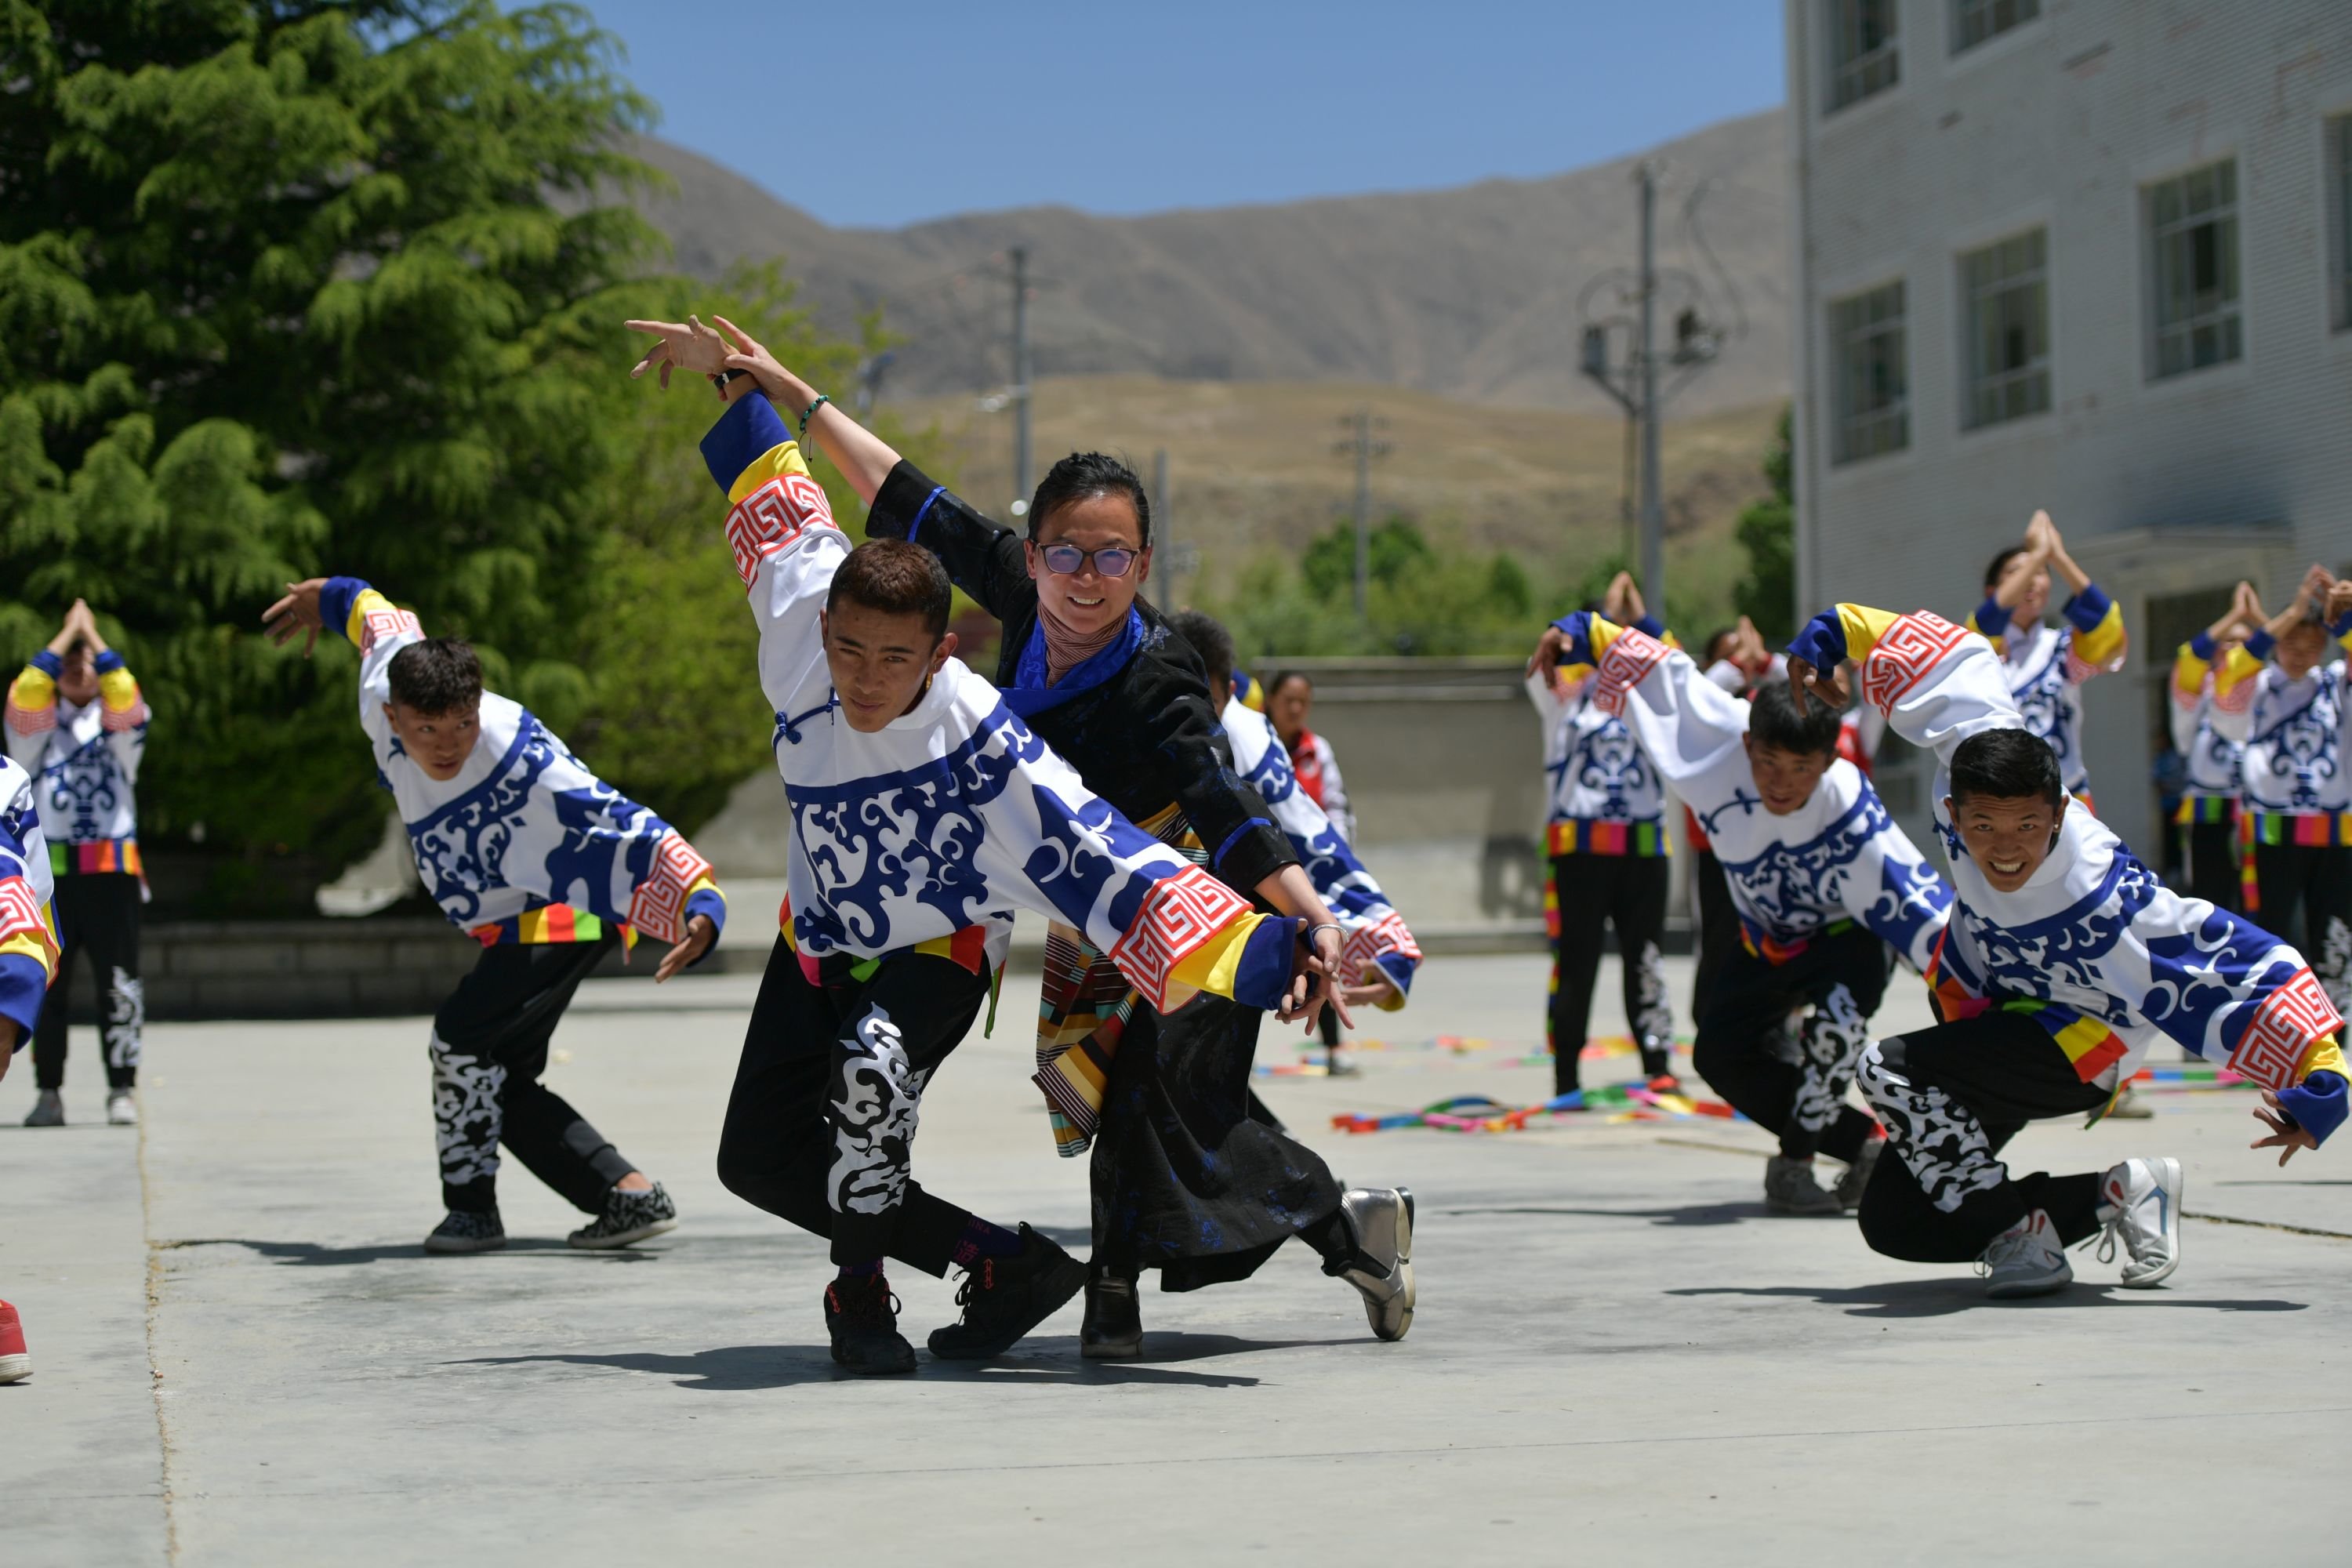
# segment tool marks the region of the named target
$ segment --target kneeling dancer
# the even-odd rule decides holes
[[[1767,1205],[1776,1213],[1835,1215],[1858,1204],[1882,1147],[1874,1121],[1844,1099],[1886,981],[1888,947],[1924,972],[1949,913],[1952,893],[1888,815],[1866,774],[1838,755],[1841,715],[1820,704],[1801,716],[1784,686],[1763,686],[1751,701],[1728,695],[1682,651],[1593,613],[1578,612],[1554,624],[1538,642],[1529,678],[1557,679],[1561,666],[1595,666],[1593,700],[1617,713],[1643,754],[1696,816],[1724,871],[1738,921],[1739,944],[1719,962],[1695,1004],[1694,1068],[1733,1106],[1781,1140],[1763,1178]],[[1823,1188],[1812,1172],[1817,1152],[1846,1166],[1834,1191]],[[1784,1027],[1791,1011],[1811,1006],[1790,1052]]]
[[[2128,1252],[2121,1283],[2151,1288],[2178,1267],[2183,1178],[2177,1158],[2129,1159],[2103,1173],[2013,1177],[1998,1154],[2033,1119],[2103,1114],[2159,1037],[2262,1084],[2264,1105],[2254,1112],[2272,1131],[2253,1147],[2313,1148],[2346,1119],[2347,1089],[2337,1013],[2300,952],[2247,921],[2168,889],[2068,793],[2058,755],[2025,726],[1996,653],[1985,640],[1924,611],[1903,616],[1843,604],[1812,620],[1789,649],[1792,698],[1843,702],[1843,661],[1858,665],[1863,694],[1908,742],[1936,751],[1941,775],[1936,795],[1957,898],[1929,974],[1939,1026],[1872,1044],[1858,1075],[1895,1147],[1862,1197],[1860,1228],[1875,1251],[1918,1262],[1981,1261],[1993,1298],[2042,1295],[2072,1281],[2066,1248],[2103,1230]]]
[[[1192,869],[1180,883],[1196,893],[1197,915],[1181,918],[1172,900],[1148,936],[1076,919],[1066,902],[1049,931],[1036,1078],[1054,1107],[1056,1149],[1070,1156],[1091,1150],[1094,1247],[1081,1350],[1095,1355],[1130,1353],[1139,1271],[1157,1267],[1165,1290],[1244,1279],[1295,1235],[1361,1295],[1373,1332],[1386,1341],[1404,1337],[1414,1308],[1409,1199],[1397,1188],[1343,1190],[1319,1156],[1254,1111],[1249,1079],[1265,996],[1235,994],[1217,969],[1165,987],[1150,977],[1170,952],[1181,955],[1213,915],[1257,900],[1306,923],[1317,990],[1300,1011],[1309,1024],[1323,1003],[1322,980],[1343,969],[1342,932],[1257,794],[1237,776],[1198,658],[1136,592],[1150,568],[1149,499],[1130,470],[1101,454],[1072,455],[1047,472],[1029,509],[1027,540],[983,518],[722,321],[745,352],[721,356],[716,336],[683,325],[640,323],[664,339],[648,359],[702,372],[750,372],[764,393],[754,413],[730,412],[787,441],[768,398],[801,412],[803,426],[869,505],[868,538],[906,541],[937,556],[953,580],[1003,625],[997,683],[1003,705],[1075,772],[1083,787]],[[748,475],[730,490],[740,503],[752,482]]]
[[[476,1253],[506,1245],[495,1192],[501,1145],[567,1201],[595,1219],[568,1237],[576,1248],[618,1248],[675,1227],[673,1201],[562,1098],[542,1084],[551,1037],[579,985],[613,947],[644,935],[673,944],[655,970],[659,982],[699,960],[717,941],[727,910],[708,862],[669,825],[596,776],[525,708],[483,688],[480,661],[465,641],[424,636],[419,620],[356,577],[330,577],[295,584],[265,616],[278,645],[306,630],[306,658],[323,626],[345,636],[361,652],[359,718],[414,847],[421,881],[450,921],[483,944],[480,958],[436,1013],[429,1042],[445,1218],[423,1243],[428,1253]]]
[[[775,752],[794,820],[786,919],[756,1004],[722,1135],[719,1173],[733,1192],[830,1240],[838,1275],[824,1301],[835,1361],[860,1373],[913,1371],[914,1351],[898,1333],[883,1262],[892,1257],[935,1276],[962,1267],[961,1319],[929,1336],[934,1355],[971,1360],[1000,1354],[1080,1289],[1085,1268],[1025,1224],[1006,1229],[931,1194],[910,1176],[911,1146],[924,1088],[990,1000],[1019,904],[1065,921],[1116,959],[1128,981],[1153,1001],[1194,990],[1286,1010],[1309,996],[1293,921],[1255,914],[1243,900],[1096,796],[987,683],[952,657],[951,586],[939,560],[914,544],[879,539],[853,550],[766,395],[745,383],[702,446],[711,474],[730,493],[727,533],[759,628],[761,684],[777,716]]]

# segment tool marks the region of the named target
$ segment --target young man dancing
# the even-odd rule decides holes
[[[666,981],[709,952],[724,923],[727,904],[708,864],[671,826],[599,779],[526,709],[483,688],[480,662],[465,641],[425,637],[416,617],[355,577],[294,583],[265,616],[277,645],[304,632],[306,658],[323,626],[346,637],[360,650],[359,717],[415,849],[421,880],[450,921],[482,943],[480,959],[436,1013],[429,1042],[445,1218],[423,1244],[429,1253],[476,1253],[505,1246],[495,1191],[501,1146],[593,1221],[568,1237],[573,1247],[618,1248],[675,1227],[673,1201],[570,1105],[541,1082],[552,1035],[579,985],[614,945],[643,935],[671,943],[654,978]]]
[[[1764,1181],[1767,1207],[1783,1214],[1835,1215],[1858,1204],[1882,1148],[1879,1128],[1844,1099],[1886,981],[1888,948],[1924,971],[1948,915],[1952,894],[1888,815],[1866,775],[1838,755],[1840,714],[1820,706],[1800,715],[1784,686],[1760,688],[1751,701],[1729,696],[1681,651],[1586,611],[1548,628],[1529,662],[1530,679],[1557,679],[1562,668],[1591,667],[1592,700],[1612,712],[1662,778],[1696,813],[1722,867],[1739,923],[1739,940],[1697,999],[1694,1069],[1737,1109],[1781,1140]],[[1822,1152],[1846,1166],[1834,1192],[1820,1185],[1812,1162]],[[1811,1006],[1789,1060],[1785,1026],[1792,1010]]]
[[[2034,513],[2022,543],[2002,551],[1989,565],[1985,578],[1986,600],[1969,619],[1968,628],[1985,637],[1998,652],[2009,689],[2028,730],[2046,742],[2059,758],[2067,791],[2091,806],[2091,794],[2083,746],[2081,687],[2087,679],[2121,669],[2127,651],[2127,636],[2118,607],[2073,560],[2047,511]],[[2071,594],[2062,608],[2063,627],[2043,626],[2053,568],[2065,579]]]
[[[0,756],[0,1078],[5,1077],[14,1056],[33,1037],[59,961],[59,950],[51,925],[52,878],[32,780],[27,772],[10,759]],[[18,1382],[33,1371],[17,1309],[0,1299],[0,1384]]]
[[[9,755],[32,775],[56,886],[55,914],[65,966],[79,955],[88,961],[100,1002],[102,1061],[108,1083],[107,1121],[113,1125],[136,1124],[135,1089],[144,1015],[139,956],[141,914],[145,888],[139,851],[134,790],[149,728],[148,709],[121,654],[108,647],[86,602],[76,600],[49,647],[36,655],[9,689],[5,718]],[[38,1092],[26,1126],[64,1125],[62,1097],[68,1043],[68,984],[52,986],[33,1039],[34,1068]]]
[[[939,560],[913,543],[879,540],[851,549],[783,423],[755,384],[743,382],[702,449],[730,501],[726,531],[759,628],[761,684],[777,716],[775,753],[795,821],[786,917],[749,1030],[719,1154],[721,1179],[746,1199],[828,1239],[839,1272],[824,1302],[835,1361],[858,1373],[914,1371],[882,1270],[888,1257],[938,1276],[961,1266],[962,1319],[929,1336],[935,1356],[974,1360],[1000,1354],[1080,1289],[1086,1268],[1025,1224],[1009,1230],[936,1197],[911,1178],[911,1146],[924,1089],[989,1000],[1019,905],[1064,920],[1117,960],[1125,977],[1159,1006],[1202,993],[1287,1010],[1310,1004],[1293,921],[1255,914],[1245,901],[1096,796],[986,682],[953,658],[950,584]]]
[[[2128,1252],[2121,1283],[2145,1289],[2168,1279],[2179,1263],[2183,1176],[2178,1159],[2129,1159],[2103,1173],[2014,1177],[1998,1155],[2029,1121],[2102,1113],[2158,1039],[2166,1037],[2263,1086],[2262,1148],[2315,1148],[2347,1115],[2340,1016],[2298,952],[2242,919],[2168,889],[2067,792],[2058,755],[2024,723],[1998,655],[1985,640],[1924,611],[1903,616],[1845,604],[1809,623],[1790,648],[1790,695],[1797,704],[1844,704],[1846,661],[1857,665],[1862,693],[1905,739],[1936,752],[1941,775],[1936,794],[1957,897],[1929,976],[1941,1025],[1874,1043],[1864,1053],[1859,1081],[1885,1125],[1895,1158],[1881,1162],[1860,1204],[1861,1229],[1875,1251],[1918,1262],[1980,1261],[1995,1299],[2043,1294],[2072,1281],[2066,1248],[2103,1230]]]
[[[1544,910],[1554,953],[1546,1018],[1558,1095],[1577,1090],[1606,925],[1614,925],[1622,963],[1622,1000],[1644,1077],[1655,1081],[1671,1074],[1673,1020],[1660,951],[1671,883],[1664,782],[1609,701],[1601,700],[1589,664],[1530,672],[1526,689],[1542,723],[1549,792],[1546,834],[1549,868]],[[1646,615],[1630,574],[1620,572],[1598,610],[1614,624],[1629,622],[1654,640],[1666,636],[1663,626]]]
[[[2346,649],[2352,647],[2352,582],[2338,583],[2322,566],[2313,566],[2293,601],[2226,660],[2214,679],[2249,695],[2245,702],[2215,703],[2212,722],[2221,736],[2241,742],[2242,832],[2250,873],[2243,889],[2247,911],[2299,938],[2336,1007],[2352,1006],[2352,779],[2347,729],[2352,729],[2352,693],[2347,693]]]

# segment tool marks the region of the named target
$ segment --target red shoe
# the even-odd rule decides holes
[[[29,1376],[32,1370],[17,1310],[5,1300],[0,1300],[0,1384],[13,1383]]]

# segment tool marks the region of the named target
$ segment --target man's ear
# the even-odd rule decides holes
[[[929,667],[929,675],[936,676],[943,667],[945,662],[956,653],[959,646],[958,635],[951,631],[943,634],[936,647]]]
[[[1943,799],[1943,805],[1946,819],[1957,826],[1958,811],[1953,797],[1948,794]]]
[[[1753,735],[1749,733],[1743,733],[1742,738],[1743,748],[1752,763],[1755,752],[1755,742]]]
[[[820,607],[820,642],[822,647],[829,641],[829,608]]]

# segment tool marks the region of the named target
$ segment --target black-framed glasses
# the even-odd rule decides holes
[[[1096,571],[1105,577],[1120,578],[1129,574],[1141,552],[1126,547],[1112,546],[1088,551],[1069,543],[1055,543],[1040,547],[1040,554],[1048,570],[1056,574],[1076,574],[1091,558]]]

